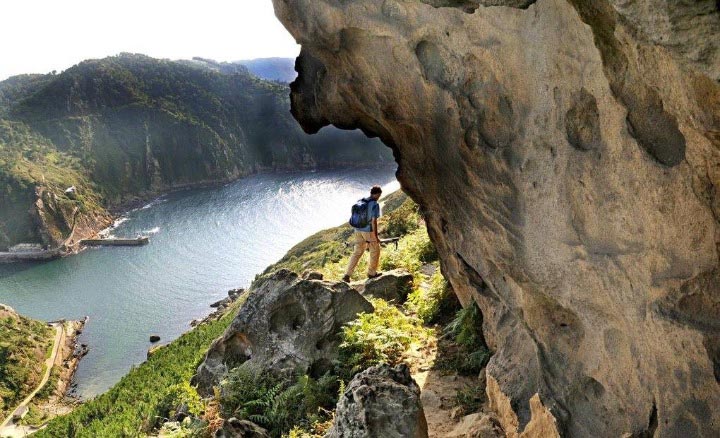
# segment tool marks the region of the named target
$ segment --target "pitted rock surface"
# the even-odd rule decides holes
[[[348,384],[337,405],[333,426],[327,434],[326,438],[428,438],[427,425],[420,398],[420,389],[411,376],[407,365],[402,364],[393,368],[386,364],[381,364],[370,368],[357,374]]]
[[[276,14],[303,47],[297,65],[300,75],[292,87],[292,112],[308,133],[330,124],[345,128],[357,127],[380,138],[394,150],[401,185],[421,207],[445,274],[464,305],[476,301],[483,313],[485,338],[495,353],[487,368],[489,397],[499,411],[505,431],[519,434],[556,427],[562,436],[720,436],[720,275],[718,252],[720,233],[720,67],[718,56],[720,13],[714,0],[671,2],[656,0],[539,0],[525,7],[487,6],[482,1],[335,0],[274,0]]]
[[[193,381],[202,395],[212,395],[214,386],[218,386],[222,378],[229,370],[246,363],[253,368],[276,374],[301,373],[318,377],[328,371],[333,360],[337,358],[338,336],[342,325],[354,319],[361,312],[373,312],[373,306],[357,292],[344,283],[333,283],[316,280],[302,280],[295,273],[282,269],[255,286],[230,326],[222,337],[213,342]]]

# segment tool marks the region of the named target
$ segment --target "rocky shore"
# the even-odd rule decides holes
[[[88,316],[83,320],[65,322],[64,327],[65,334],[63,338],[60,355],[55,365],[61,370],[55,393],[58,396],[72,395],[75,387],[72,381],[80,361],[89,351],[89,346],[79,342],[79,338],[88,320]]]

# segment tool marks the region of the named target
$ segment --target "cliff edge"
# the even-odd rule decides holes
[[[343,128],[359,128],[380,138],[394,150],[400,183],[424,211],[430,235],[440,255],[443,272],[465,306],[475,300],[483,312],[485,338],[495,353],[487,368],[488,395],[509,436],[545,436],[552,431],[564,436],[720,436],[720,191],[720,11],[715,1],[680,2],[599,0],[593,2],[577,0],[365,0],[349,2],[322,0],[274,0],[276,14],[303,47],[291,96],[293,114],[308,133],[330,124]]]

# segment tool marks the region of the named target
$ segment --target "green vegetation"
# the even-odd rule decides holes
[[[416,288],[413,292],[409,294],[405,307],[410,313],[415,314],[426,324],[440,323],[457,312],[460,308],[459,302],[453,292],[447,281],[442,275],[439,269],[436,269],[430,278],[428,288]]]
[[[83,62],[59,74],[19,76],[0,82],[0,206],[0,249],[21,242],[58,243],[69,234],[75,206],[87,223],[106,208],[161,192],[177,186],[231,180],[257,171],[366,164],[392,160],[390,149],[360,133],[327,128],[314,137],[305,134],[289,113],[288,85],[258,79],[242,66],[198,59],[178,62],[125,53],[118,56]],[[42,239],[28,211],[36,200],[35,187],[42,187],[69,206],[49,206],[46,212],[62,211],[49,239]],[[76,200],[63,199],[64,190],[72,185],[79,188]]]
[[[298,376],[281,378],[269,375],[261,370],[254,370],[241,366],[231,371],[223,384],[221,402],[224,418],[234,417],[251,421],[267,429],[271,436],[280,437],[294,427],[308,427],[327,420],[337,401],[337,394],[341,384],[336,376],[328,374],[316,380],[308,376]]]
[[[375,308],[373,313],[363,313],[354,321],[349,323],[343,328],[342,337],[343,342],[340,346],[340,361],[345,369],[345,376],[349,377],[373,365],[384,363],[395,365],[402,362],[403,354],[410,348],[413,343],[420,344],[426,341],[430,334],[429,329],[423,327],[421,320],[416,317],[408,316],[396,307],[381,299],[371,299],[372,303]]]
[[[19,403],[35,389],[40,382],[45,371],[44,361],[52,351],[55,331],[45,323],[20,316],[0,306],[0,420],[5,418]]]
[[[149,360],[134,368],[110,390],[104,394],[82,405],[70,414],[52,420],[46,429],[38,432],[37,437],[126,437],[143,436],[161,424],[174,408],[185,402],[190,404],[190,410],[196,412],[200,409],[197,396],[188,383],[212,341],[221,335],[229,325],[236,311],[244,300],[239,299],[223,317],[218,320],[199,325],[165,347],[158,350]]]
[[[476,304],[471,305],[458,311],[454,319],[444,329],[445,335],[452,337],[453,342],[441,344],[440,366],[446,369],[456,370],[462,374],[469,375],[477,375],[485,366],[490,358],[491,354],[486,345],[482,332],[482,315]]]
[[[99,437],[141,436],[161,427],[164,421],[175,416],[182,405],[190,416],[180,424],[164,424],[169,436],[207,436],[222,425],[223,418],[246,419],[266,428],[273,437],[312,438],[322,437],[332,424],[332,412],[345,384],[357,372],[381,361],[396,364],[407,360],[427,346],[438,341],[438,362],[434,365],[452,372],[477,373],[489,357],[481,332],[481,313],[473,306],[458,312],[459,303],[440,273],[437,255],[429,240],[416,205],[403,194],[399,192],[386,197],[380,225],[381,233],[397,232],[401,238],[397,250],[392,247],[385,248],[382,263],[388,267],[401,267],[413,273],[416,281],[407,303],[399,307],[377,299],[373,300],[375,312],[361,315],[342,330],[339,359],[328,374],[317,379],[307,376],[273,376],[241,366],[228,373],[212,399],[202,401],[188,383],[208,347],[228,326],[235,312],[228,313],[219,321],[201,325],[154,354],[147,362],[134,369],[107,393],[87,403],[68,416],[53,420],[38,436]],[[350,252],[343,243],[351,231],[347,225],[316,233],[299,244],[255,282],[262,281],[269,272],[283,268],[299,271],[317,269],[331,279],[346,265]],[[458,403],[471,410],[479,401],[476,387],[458,394]],[[448,323],[445,329],[432,324]]]
[[[34,132],[25,123],[0,120],[0,205],[4,205],[0,212],[0,249],[18,242],[43,243],[28,212],[36,197],[36,187],[43,187],[47,194],[42,198],[47,207],[45,211],[50,233],[57,233],[56,240],[62,240],[63,236],[69,234],[72,224],[73,212],[77,209],[82,212],[98,211],[100,200],[93,186],[83,173],[80,160],[66,153],[57,150],[50,141]],[[78,190],[78,196],[74,199],[69,198],[63,193],[69,186],[75,186]]]

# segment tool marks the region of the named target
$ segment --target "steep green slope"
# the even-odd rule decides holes
[[[3,124],[24,134],[5,138],[2,148],[22,153],[26,165],[39,169],[33,178],[18,179],[11,162],[0,162],[0,175],[14,175],[0,182],[3,192],[9,187],[15,195],[4,198],[9,207],[0,212],[0,249],[22,241],[37,242],[50,246],[58,245],[69,236],[69,228],[57,235],[46,231],[32,215],[35,193],[43,190],[53,193],[48,199],[60,198],[66,187],[81,184],[85,189],[84,194],[93,193],[92,208],[67,221],[80,220],[88,233],[107,220],[103,209],[179,187],[231,180],[257,171],[373,164],[392,161],[391,151],[378,141],[365,138],[362,134],[331,129],[318,136],[307,136],[289,114],[288,86],[254,77],[245,67],[199,59],[179,62],[155,59],[142,55],[122,54],[115,57],[85,61],[59,74],[19,76],[0,82],[0,117],[9,120]],[[39,176],[56,173],[56,169],[44,169],[49,156],[63,157],[65,167],[73,173],[55,181],[51,188]],[[44,148],[40,155],[30,152],[38,147]]]
[[[0,305],[0,422],[40,383],[44,369],[43,363],[52,350],[54,334],[54,330],[44,323],[20,316],[10,308]]]
[[[19,242],[41,243],[48,244],[61,241],[69,235],[75,225],[88,226],[88,220],[104,223],[100,198],[85,174],[79,159],[57,150],[51,142],[30,130],[25,124],[0,119],[0,212],[0,248]],[[73,200],[63,193],[70,186],[77,187],[77,194]]]
[[[200,325],[158,351],[148,361],[133,369],[108,392],[84,404],[71,414],[54,419],[45,430],[38,432],[38,437],[98,437],[143,436],[164,421],[169,404],[168,398],[177,392],[178,385],[187,385],[211,343],[228,327],[244,299],[239,299],[228,313],[219,320]],[[300,259],[307,259],[303,263],[308,269],[322,269],[330,260],[323,260],[324,254],[332,254],[332,261],[338,262],[350,251],[342,251],[344,237],[350,226],[343,225],[320,232],[308,238],[289,251],[282,260],[268,268],[268,272],[275,269],[300,267],[294,262]],[[385,217],[380,221],[384,230],[393,223],[408,217],[407,211],[398,210],[403,205],[412,209],[413,205],[401,191],[387,197],[384,206]],[[394,215],[389,215],[393,211],[399,211]]]
[[[417,205],[399,190],[385,199],[379,226],[382,234],[401,237],[398,248],[386,247],[381,258],[381,269],[406,268],[416,279],[413,290],[403,306],[394,307],[381,300],[374,300],[375,313],[362,315],[343,329],[343,343],[337,376],[328,375],[316,381],[305,376],[296,381],[278,381],[273,376],[245,374],[240,368],[231,373],[216,397],[204,401],[188,383],[212,342],[225,331],[244,302],[244,297],[238,300],[222,318],[200,325],[159,350],[146,362],[134,368],[108,392],[84,404],[68,415],[53,419],[46,429],[38,432],[37,437],[117,437],[156,436],[157,429],[171,417],[178,406],[188,405],[189,423],[175,424],[167,430],[178,429],[175,435],[158,436],[211,436],[225,417],[255,414],[252,419],[272,431],[271,436],[285,435],[293,425],[290,437],[321,437],[330,425],[331,415],[327,410],[317,410],[318,405],[331,410],[338,396],[338,378],[346,382],[355,371],[380,362],[398,363],[405,360],[412,345],[428,347],[429,343],[440,342],[438,360],[432,367],[462,374],[477,375],[490,356],[478,330],[477,313],[462,311],[452,320],[460,305],[440,272],[436,253],[430,241]],[[347,225],[341,225],[312,235],[294,247],[278,262],[270,266],[259,280],[278,269],[319,270],[329,280],[337,280],[348,261],[350,250],[343,245],[352,229]],[[451,324],[445,329],[435,326],[438,322]],[[432,275],[422,272],[431,265]],[[271,405],[273,413],[266,412]],[[364,266],[358,268],[360,276]]]

